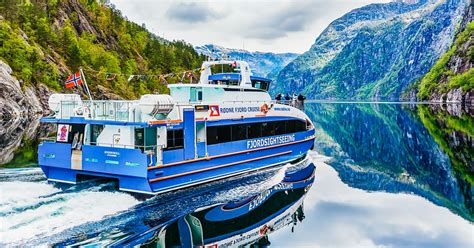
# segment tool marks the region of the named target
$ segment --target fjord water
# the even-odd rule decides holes
[[[473,163],[474,157],[474,117],[456,106],[352,103],[307,103],[305,110],[316,126],[317,138],[314,151],[309,154],[316,166],[316,179],[304,202],[305,219],[291,228],[287,227],[270,234],[268,239],[274,247],[324,246],[362,247],[379,246],[407,246],[472,247],[474,243]],[[104,245],[134,234],[143,232],[167,220],[205,206],[241,199],[263,191],[280,182],[289,166],[157,196],[148,200],[115,190],[113,183],[96,181],[70,186],[49,185],[38,168],[0,170],[0,246],[8,244],[52,245],[89,244]]]

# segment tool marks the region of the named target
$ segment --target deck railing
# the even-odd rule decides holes
[[[136,113],[134,105],[136,104],[136,101],[112,100],[95,100],[93,101],[83,101],[81,105],[78,101],[62,101],[58,104],[60,104],[59,111],[57,114],[56,118],[64,119],[76,116],[85,116],[85,117],[97,120],[104,120],[121,121],[134,122],[139,121],[139,116],[134,113]]]
[[[125,148],[140,149],[143,151],[156,151],[156,147],[157,148],[163,149],[164,145],[160,144],[161,145],[138,145],[118,144],[111,143],[97,142],[89,142],[86,144],[82,144],[85,145],[100,146],[104,147]],[[39,141],[46,142],[50,142],[54,143],[57,142],[55,137],[44,137],[39,139],[41,140]]]

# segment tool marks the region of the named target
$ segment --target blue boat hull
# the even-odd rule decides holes
[[[291,134],[291,140],[286,139],[288,135],[269,137],[264,139],[246,140],[213,145],[196,147],[196,157],[192,159],[187,159],[183,149],[163,152],[163,164],[155,166],[157,157],[145,155],[138,149],[112,147],[92,146],[84,145],[81,156],[82,164],[81,168],[72,169],[71,156],[71,144],[45,142],[39,145],[39,163],[48,180],[66,183],[76,183],[77,175],[86,175],[118,179],[120,190],[142,193],[155,194],[199,184],[284,164],[295,160],[304,157],[314,144],[314,130]]]

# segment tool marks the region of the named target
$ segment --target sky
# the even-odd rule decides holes
[[[219,0],[202,1],[190,0],[160,0],[156,1],[150,0],[110,0],[113,5],[118,9],[130,20],[140,24],[144,23],[148,29],[158,35],[170,40],[184,40],[194,45],[214,44],[230,48],[244,49],[251,51],[274,52],[280,53],[285,52],[303,53],[309,49],[319,34],[334,20],[355,8],[361,7],[371,3],[378,3],[389,2],[390,0],[266,0],[259,1]]]

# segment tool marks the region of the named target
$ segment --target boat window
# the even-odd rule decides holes
[[[276,122],[263,122],[265,123],[261,123],[262,129],[262,136],[264,137],[269,136],[273,136],[275,135],[274,124]]]
[[[190,90],[190,102],[202,101],[202,88],[198,87],[199,88],[193,87],[191,87]]]
[[[217,128],[215,127],[208,127],[206,133],[207,131],[207,144],[211,145],[212,144],[216,144],[218,143],[217,132]]]
[[[96,144],[97,140],[98,137],[104,128],[104,125],[91,124],[91,144],[94,145]]]
[[[269,83],[268,81],[258,80],[254,80],[250,81],[252,82],[252,87],[263,90],[268,91]]]
[[[275,122],[274,123],[274,129],[275,135],[281,135],[286,133],[285,124],[287,122],[281,121],[277,121]]]
[[[255,123],[231,125],[225,126],[215,126],[207,127],[207,144],[209,145],[233,141],[258,138],[279,135],[287,134],[305,131],[307,130],[306,122],[301,120],[287,120],[285,121],[275,121]]]
[[[248,139],[258,138],[261,137],[261,123],[250,123],[252,124],[248,124],[247,127]]]
[[[238,125],[233,125],[231,126],[232,132],[232,141],[234,141],[243,140],[247,138],[247,132],[246,134],[247,129],[246,124],[242,124]]]
[[[231,127],[229,126],[218,126],[217,129],[217,139],[218,143],[222,143],[231,141]]]
[[[144,128],[136,128],[135,131],[135,146],[143,151],[144,141],[145,141],[144,136]]]
[[[168,130],[167,133],[167,147],[164,149],[167,150],[180,149],[184,147],[183,132],[182,128],[178,130]]]
[[[202,90],[199,90],[198,93],[198,101],[202,101]]]

